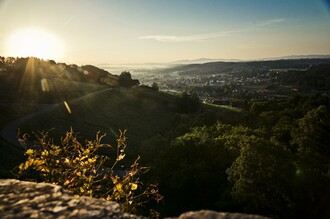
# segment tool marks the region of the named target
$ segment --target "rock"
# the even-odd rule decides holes
[[[129,215],[122,212],[119,205],[116,202],[106,201],[94,198],[86,197],[79,197],[75,196],[69,191],[63,189],[59,186],[43,183],[38,183],[28,182],[11,179],[2,179],[0,182],[0,218],[4,219],[19,218],[55,218],[59,219],[61,218],[65,219],[72,218],[90,219],[107,218],[125,219],[142,218],[133,215]]]
[[[89,219],[98,219],[102,218],[107,219],[144,219],[141,217],[127,214],[122,212],[118,203],[84,196],[79,197],[72,194],[70,191],[66,190],[59,186],[45,183],[38,183],[15,180],[16,179],[0,179],[0,219],[7,219],[41,218],[46,219],[68,219],[72,218]],[[202,218],[209,219],[268,219],[261,216],[236,213],[225,213],[206,210],[191,212],[187,212],[179,216],[178,219],[198,219]]]
[[[180,215],[178,219],[202,219],[200,218],[207,219],[270,219],[270,218],[257,215],[255,215],[236,213],[218,212],[207,210],[202,210],[200,211],[193,211],[184,213]]]

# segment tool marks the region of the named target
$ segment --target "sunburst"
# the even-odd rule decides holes
[[[60,59],[63,52],[63,48],[62,44],[58,38],[54,35],[47,31],[33,28],[22,29],[17,31],[10,35],[6,43],[6,50],[8,55],[18,57],[36,57],[44,59]]]

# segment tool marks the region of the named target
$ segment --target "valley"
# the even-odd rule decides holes
[[[330,99],[329,95],[330,69],[330,59],[316,59],[255,62],[223,62],[184,65],[165,69],[157,69],[141,73],[124,71],[119,75],[115,75],[93,66],[79,66],[47,61],[35,58],[29,59],[2,59],[1,68],[1,104],[0,173],[2,178],[13,178],[18,165],[26,159],[25,148],[18,145],[18,138],[23,138],[24,132],[29,134],[29,147],[33,148],[37,138],[32,134],[48,130],[54,144],[63,145],[62,138],[68,131],[73,130],[81,142],[95,140],[96,133],[107,134],[101,142],[115,146],[121,130],[127,130],[126,134],[128,147],[117,171],[124,171],[141,155],[141,164],[151,168],[147,175],[142,177],[144,182],[157,184],[161,193],[164,197],[164,205],[149,204],[164,216],[177,215],[184,211],[203,209],[254,213],[283,218],[285,212],[288,217],[299,217],[303,214],[321,216],[328,213],[318,208],[327,205],[327,199],[323,194],[330,194],[327,186],[330,179],[327,174],[329,161],[329,144]],[[99,152],[113,160],[111,150]],[[300,193],[307,185],[314,193]],[[305,205],[316,206],[300,211]],[[295,206],[288,205],[295,202]],[[303,202],[299,200],[312,200]]]

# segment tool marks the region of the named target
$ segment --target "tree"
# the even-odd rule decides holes
[[[119,76],[119,81],[128,81],[132,80],[131,73],[127,71],[122,72]]]
[[[190,96],[187,92],[183,92],[179,97],[177,103],[179,107],[179,111],[182,113],[192,113],[196,112],[200,109],[201,105],[201,102],[199,98],[196,93],[192,93]]]
[[[137,80],[133,80],[130,72],[126,71],[125,71],[121,73],[118,78],[119,85],[125,87],[131,87],[139,84],[140,82]]]
[[[292,204],[288,186],[292,177],[294,170],[293,164],[291,163],[292,159],[290,152],[284,149],[279,145],[264,138],[253,135],[248,136],[241,136],[240,147],[240,156],[234,161],[232,165],[227,171],[230,181],[234,184],[232,192],[233,196],[240,200],[242,204],[246,206],[246,211],[254,213],[265,214],[272,216],[283,216],[283,212],[286,212],[286,217],[290,218],[294,213],[290,207]]]
[[[296,169],[297,180],[295,184],[296,192],[295,192],[297,203],[301,211],[305,213],[303,216],[307,217],[326,218],[330,217],[329,203],[330,203],[330,134],[330,114],[325,106],[319,106],[306,113],[304,117],[298,120],[296,128],[292,130],[292,143],[297,149],[297,159],[295,163]]]
[[[159,85],[158,84],[154,82],[151,87],[153,90],[158,91],[159,89]]]
[[[233,210],[229,208],[224,208],[222,197],[230,188],[227,178],[226,169],[229,168],[234,159],[235,154],[225,148],[225,136],[230,133],[233,127],[229,125],[219,124],[211,126],[197,127],[188,133],[177,138],[166,147],[162,147],[159,151],[159,158],[154,160],[155,164],[153,165],[155,174],[155,178],[159,180],[160,189],[166,194],[167,206],[171,214],[178,214],[183,211],[192,210],[197,210],[201,208],[226,211]],[[229,199],[225,199],[227,206],[232,206]]]
[[[300,154],[308,152],[320,155],[326,159],[330,159],[330,114],[325,106],[320,106],[313,109],[306,113],[304,117],[298,121],[298,126],[292,132],[293,140],[293,144],[297,145]]]
[[[49,64],[54,65],[56,65],[56,62],[53,60],[47,60]]]

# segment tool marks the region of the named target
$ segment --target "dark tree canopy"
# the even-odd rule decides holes
[[[132,79],[131,73],[127,71],[125,71],[121,73],[118,78],[119,85],[123,87],[131,87],[139,84],[141,83],[137,80]]]

